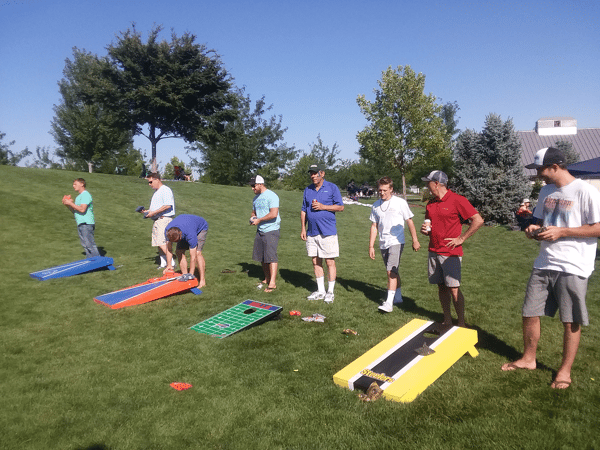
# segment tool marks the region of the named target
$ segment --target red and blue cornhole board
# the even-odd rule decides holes
[[[279,315],[282,310],[282,307],[254,301],[249,299],[189,328],[201,334],[206,334],[212,337],[223,338],[227,337],[237,332],[262,323]]]
[[[467,352],[474,358],[478,355],[475,345],[477,341],[477,331],[455,326],[447,326],[429,321],[414,319],[334,375],[333,379],[335,384],[353,390],[358,389],[366,391],[372,382],[376,382],[383,391],[382,397],[399,402],[411,402]]]
[[[185,280],[181,280],[181,274],[177,273],[173,273],[157,278],[153,278],[139,284],[126,288],[99,296],[94,298],[95,302],[106,305],[112,309],[117,309],[129,306],[142,304],[188,290],[197,295],[203,293],[197,288],[198,284],[198,279]]]
[[[36,272],[30,273],[30,277],[42,280],[67,277],[99,269],[106,268],[110,270],[115,270],[113,263],[113,259],[109,257],[95,256],[82,260],[58,266],[53,267]]]

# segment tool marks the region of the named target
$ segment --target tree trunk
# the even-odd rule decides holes
[[[156,158],[157,151],[156,150],[157,142],[156,135],[156,131],[154,126],[150,124],[149,136],[148,136],[151,143],[152,158],[151,161],[151,172],[154,173],[158,171],[157,163]]]

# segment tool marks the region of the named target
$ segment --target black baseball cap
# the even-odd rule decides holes
[[[541,149],[537,152],[534,158],[534,162],[525,166],[528,169],[537,169],[545,166],[549,166],[555,164],[562,164],[566,162],[565,156],[563,152],[557,148],[553,147],[550,147]]]
[[[308,169],[308,173],[314,172],[317,173],[321,171],[325,171],[325,169],[323,165],[319,164],[311,164]]]

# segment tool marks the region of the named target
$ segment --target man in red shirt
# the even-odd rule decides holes
[[[478,212],[465,197],[458,195],[447,188],[448,176],[443,172],[435,169],[428,176],[421,179],[427,182],[427,186],[434,198],[427,204],[425,217],[430,223],[425,222],[421,228],[421,233],[430,237],[428,265],[429,283],[438,285],[439,299],[444,313],[444,325],[452,325],[451,304],[453,303],[458,319],[458,326],[465,327],[464,310],[464,296],[460,290],[462,257],[463,253],[462,244],[483,225],[484,221]],[[463,233],[462,222],[470,221],[468,228]]]

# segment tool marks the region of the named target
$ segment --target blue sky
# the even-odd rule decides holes
[[[338,144],[343,159],[358,159],[356,135],[367,124],[355,101],[359,93],[371,98],[383,71],[389,66],[407,65],[426,76],[426,93],[433,93],[441,102],[456,101],[459,106],[459,128],[481,130],[488,113],[499,113],[503,119],[512,118],[517,130],[532,130],[538,117],[571,116],[577,119],[579,128],[600,127],[600,3],[596,0],[497,1],[371,0],[285,2],[280,0],[233,1],[81,0],[0,0],[0,131],[6,133],[5,141],[16,141],[13,151],[40,146],[56,148],[50,130],[54,104],[61,102],[57,84],[62,77],[65,59],[71,58],[73,46],[103,56],[116,34],[135,24],[145,37],[155,23],[164,26],[163,38],[169,40],[171,27],[179,35],[189,31],[197,36],[197,41],[217,51],[238,86],[244,86],[253,101],[264,95],[267,103],[273,105],[272,113],[283,117],[286,143],[304,151],[320,136],[326,145]],[[183,141],[168,139],[158,143],[158,162],[163,167],[173,155],[187,162]],[[150,154],[150,144],[145,138],[137,138],[134,145]]]

